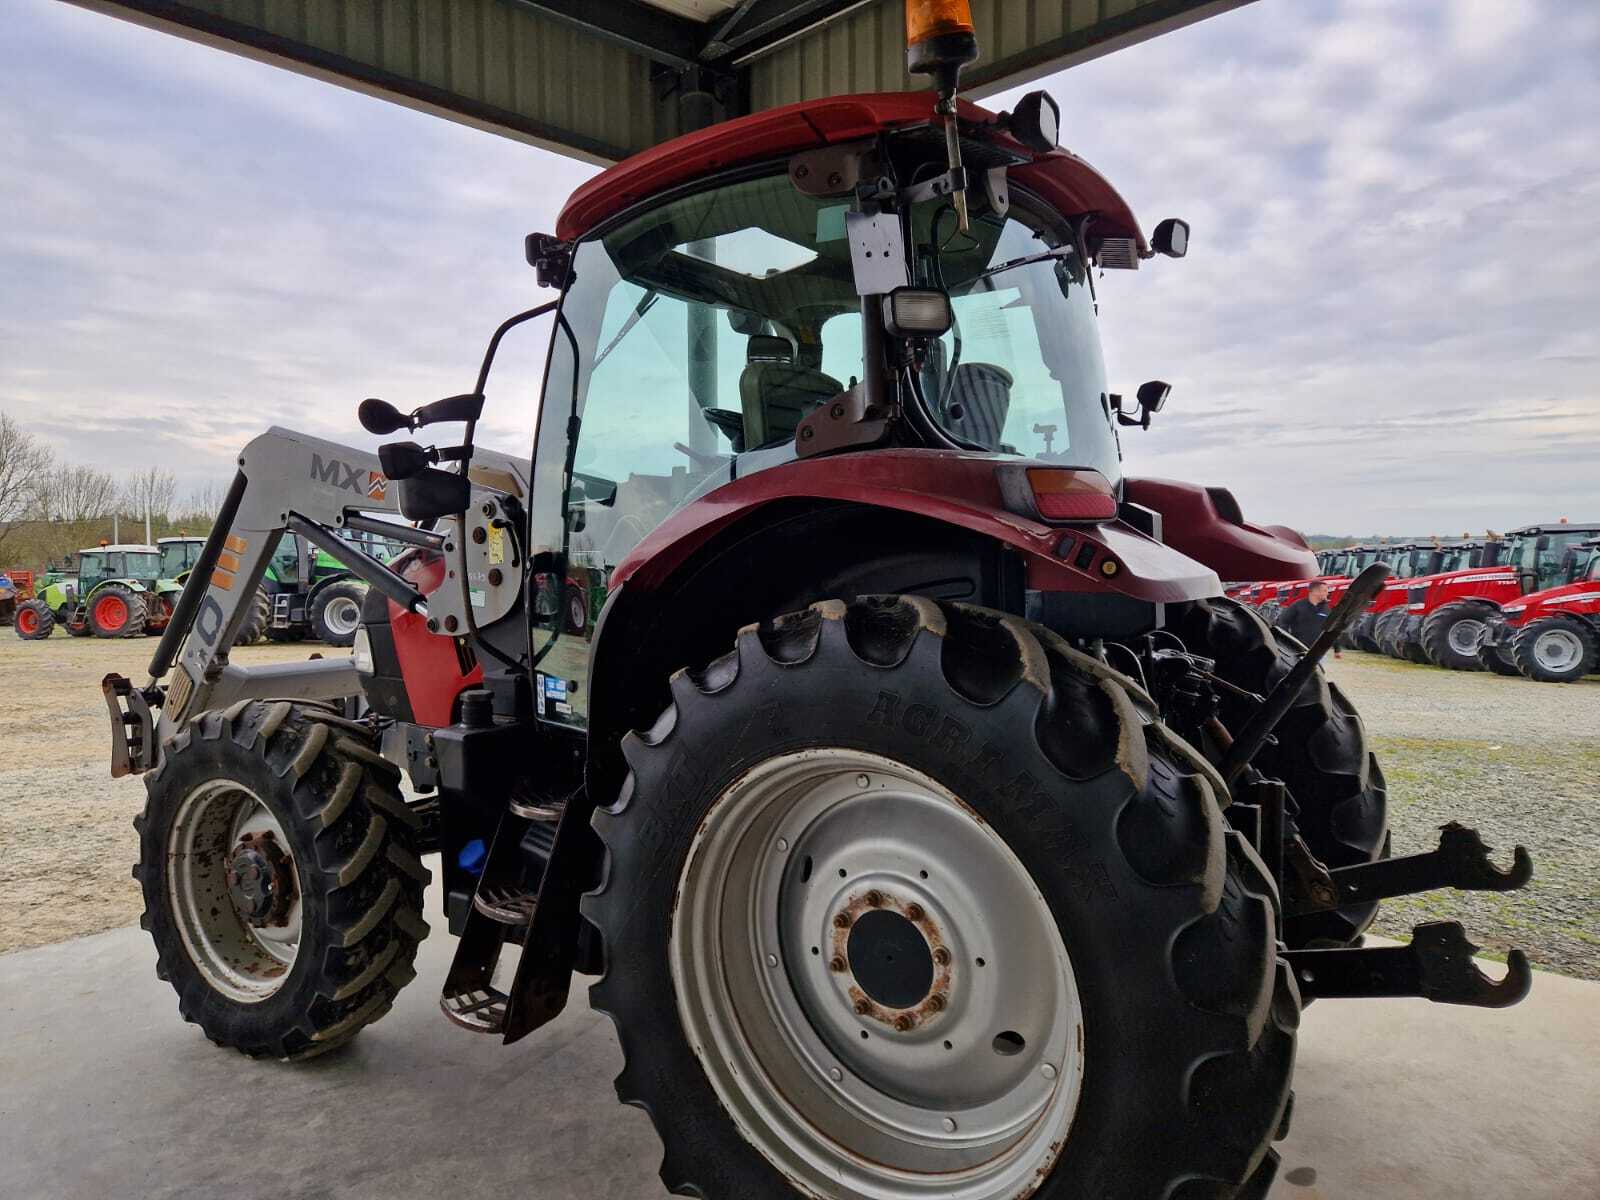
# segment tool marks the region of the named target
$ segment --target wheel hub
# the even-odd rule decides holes
[[[280,926],[286,923],[289,910],[295,898],[294,876],[290,858],[277,843],[271,831],[244,834],[230,855],[225,876],[230,896],[238,913],[254,926]]]
[[[896,911],[881,908],[864,912],[850,929],[846,947],[848,968],[867,996],[879,1005],[896,1009],[911,1009],[921,1004],[928,998],[934,977],[934,961],[931,948],[916,925]]]

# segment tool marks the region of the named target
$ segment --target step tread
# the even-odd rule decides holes
[[[469,990],[458,993],[446,993],[441,996],[440,1007],[446,1017],[457,1025],[474,1032],[495,1034],[503,1031],[505,1025],[508,997],[496,989],[490,987]]]
[[[511,885],[480,884],[472,902],[476,910],[486,916],[503,924],[519,927],[531,925],[538,895]]]

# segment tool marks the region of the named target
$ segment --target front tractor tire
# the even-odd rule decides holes
[[[1286,783],[1297,809],[1295,824],[1311,851],[1330,868],[1357,865],[1388,856],[1387,783],[1375,757],[1368,750],[1363,722],[1351,702],[1319,669],[1301,692],[1254,763],[1266,776]],[[1229,599],[1198,600],[1177,619],[1174,629],[1190,650],[1215,660],[1218,675],[1236,687],[1263,698],[1294,666],[1303,652],[1281,639],[1251,610]],[[1353,943],[1376,916],[1376,902],[1286,920],[1283,937],[1290,949],[1335,947]],[[1226,690],[1221,695],[1221,718],[1229,730],[1238,732],[1256,711],[1258,702]]]
[[[1518,630],[1512,643],[1512,656],[1521,674],[1536,681],[1559,683],[1577,682],[1600,667],[1600,640],[1593,627],[1580,618],[1565,613],[1535,620]]]
[[[1208,766],[1133,701],[1113,673],[1043,629],[992,611],[911,596],[828,602],[740,633],[730,655],[671,679],[672,702],[652,727],[623,741],[630,771],[615,803],[593,818],[607,853],[602,883],[583,905],[605,942],[605,972],[590,997],[616,1024],[626,1058],[617,1093],[650,1113],[666,1149],[660,1174],[671,1192],[714,1200],[823,1195],[838,1200],[928,1200],[1225,1198],[1264,1195],[1276,1165],[1268,1144],[1285,1122],[1300,1000],[1278,954],[1276,891],[1248,843],[1226,825]]]
[[[361,624],[361,608],[367,592],[366,585],[353,581],[342,581],[327,585],[313,597],[309,616],[314,636],[328,646],[351,647]]]
[[[109,583],[97,590],[88,600],[88,624],[94,635],[100,638],[119,638],[137,636],[144,634],[146,609],[144,597],[123,584]]]
[[[14,631],[21,640],[43,640],[50,637],[56,624],[55,615],[44,601],[35,599],[22,602],[17,608],[13,618]]]
[[[1422,625],[1422,646],[1429,660],[1436,666],[1456,670],[1482,670],[1479,652],[1487,629],[1487,620],[1494,609],[1484,602],[1459,601],[1443,605],[1427,616]]]
[[[140,922],[156,942],[158,976],[173,985],[182,1015],[215,1042],[254,1057],[303,1060],[336,1048],[387,1012],[400,989],[414,977],[413,959],[427,928],[420,915],[428,873],[416,853],[418,818],[408,811],[397,789],[398,771],[375,751],[364,728],[319,706],[245,700],[224,711],[208,711],[186,726],[164,751],[161,766],[147,777],[147,805],[134,824],[140,835],[140,861],[134,868],[146,906]]]

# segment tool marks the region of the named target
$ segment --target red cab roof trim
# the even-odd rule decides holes
[[[817,147],[871,137],[883,130],[931,122],[935,97],[929,92],[869,94],[798,103],[726,122],[672,140],[624,160],[581,186],[569,199],[558,218],[556,232],[562,240],[575,241],[625,209],[662,192],[718,171],[780,157]],[[1103,222],[1094,233],[1135,238],[1142,253],[1148,249],[1130,207],[1110,183],[1083,159],[1059,148],[1013,170],[1011,178],[1066,214],[1093,213]],[[981,125],[998,122],[997,114],[962,100],[959,115],[964,122]],[[1022,154],[1031,153],[1002,133],[1008,147]]]

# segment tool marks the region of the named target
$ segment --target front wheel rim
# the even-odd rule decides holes
[[[1085,1070],[1083,1013],[1069,956],[1050,908],[1020,860],[989,824],[938,783],[905,765],[862,751],[821,747],[780,756],[751,769],[721,794],[703,822],[682,871],[668,954],[680,1017],[708,1078],[745,1139],[802,1191],[865,1200],[999,1200],[1029,1192],[1047,1175],[1067,1140]]]
[[[331,599],[324,609],[324,622],[329,632],[337,636],[346,636],[354,633],[360,623],[360,607],[353,598],[338,596]]]
[[[1533,648],[1535,660],[1542,669],[1556,673],[1563,673],[1571,670],[1582,659],[1583,647],[1578,637],[1568,629],[1555,629],[1545,631],[1538,635]]]
[[[1472,657],[1476,655],[1485,633],[1485,626],[1482,621],[1470,618],[1463,618],[1455,622],[1450,628],[1447,640],[1451,650],[1459,655]]]
[[[298,958],[301,938],[301,895],[298,868],[281,824],[255,793],[235,780],[218,779],[206,782],[189,793],[180,804],[167,838],[167,875],[169,902],[188,956],[212,988],[239,1003],[260,1003],[280,990]],[[264,920],[254,920],[240,909],[229,880],[229,865],[246,838],[259,845],[264,837],[286,858],[285,883],[290,902]]]

